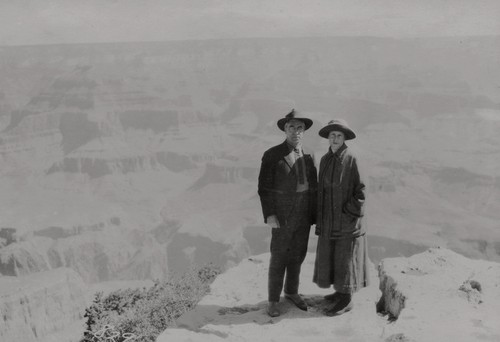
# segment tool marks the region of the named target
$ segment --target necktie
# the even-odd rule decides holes
[[[305,180],[304,179],[304,172],[303,161],[300,155],[300,151],[298,148],[294,148],[295,157],[296,163],[298,166],[298,176],[299,184],[304,184]]]

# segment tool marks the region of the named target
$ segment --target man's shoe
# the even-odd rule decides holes
[[[353,306],[352,299],[352,295],[350,294],[339,294],[337,302],[328,310],[324,313],[328,316],[337,316],[343,314],[352,310]]]
[[[268,304],[267,311],[268,315],[272,317],[276,317],[280,316],[280,312],[277,306],[278,306],[278,302],[270,301]]]
[[[285,292],[285,298],[289,299],[291,301],[300,309],[304,311],[307,311],[307,305],[304,300],[303,300],[299,294],[286,294]]]

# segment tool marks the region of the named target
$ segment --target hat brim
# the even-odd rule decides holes
[[[343,132],[345,136],[345,140],[351,140],[356,138],[356,134],[348,127],[342,125],[336,124],[331,124],[322,128],[318,133],[321,137],[328,139],[329,133],[332,131],[338,131]]]
[[[292,120],[296,120],[304,122],[305,126],[305,130],[307,130],[313,125],[313,121],[311,119],[307,118],[301,118],[295,117],[293,118],[283,118],[278,120],[277,122],[277,126],[278,126],[280,130],[284,131],[285,125],[288,122]]]

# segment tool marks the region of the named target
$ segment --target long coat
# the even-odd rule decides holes
[[[319,287],[326,288],[333,284],[335,290],[344,293],[352,293],[363,287],[367,286],[369,281],[368,256],[365,231],[366,227],[364,219],[365,185],[360,175],[357,160],[344,143],[334,154],[330,149],[322,158],[320,164],[318,191],[318,209],[316,229],[316,234],[319,235],[317,249],[313,280]]]
[[[293,209],[297,185],[297,177],[295,169],[288,157],[290,150],[286,141],[267,150],[263,155],[262,160],[258,183],[258,191],[261,201],[263,216],[266,223],[269,216],[276,215],[281,225],[286,226],[287,218]],[[306,169],[306,175],[309,185],[310,207],[310,225],[315,224],[316,206],[317,173],[312,154],[308,153],[303,150],[303,157],[305,161]]]
[[[316,234],[323,238],[332,239],[336,239],[357,237],[365,234],[364,213],[365,191],[365,184],[360,174],[357,160],[344,143],[334,154],[330,149],[322,158],[320,164],[318,189]],[[325,171],[326,171],[329,163],[335,163],[333,174],[331,179],[326,179]],[[325,189],[325,184],[328,184],[329,189]]]

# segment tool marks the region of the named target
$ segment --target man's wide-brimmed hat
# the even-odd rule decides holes
[[[284,118],[280,119],[277,121],[277,125],[280,129],[280,130],[284,131],[285,124],[291,120],[299,120],[305,123],[305,130],[309,129],[312,126],[313,122],[310,118],[300,117],[300,113],[298,113],[295,109],[291,109],[293,110],[284,117]]]
[[[339,131],[343,132],[345,136],[345,140],[349,140],[353,139],[357,136],[356,135],[345,120],[341,119],[334,119],[330,121],[329,121],[327,125],[325,126],[319,131],[319,135],[324,138],[328,139],[329,133],[332,131]]]

